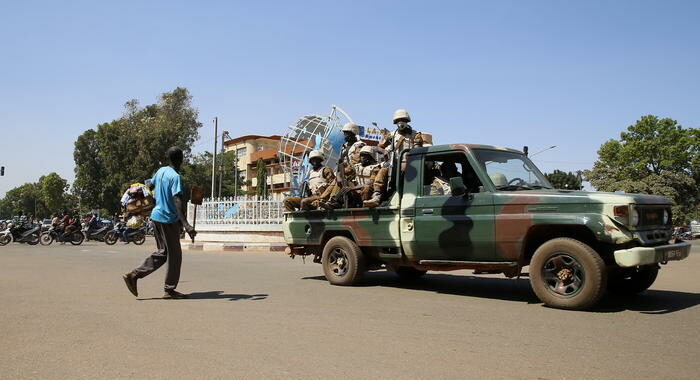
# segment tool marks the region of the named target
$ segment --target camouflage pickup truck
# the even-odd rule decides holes
[[[501,273],[510,278],[528,275],[533,290],[542,302],[552,307],[568,309],[586,309],[595,304],[606,291],[628,294],[644,291],[655,281],[661,264],[686,258],[691,250],[688,243],[669,243],[672,232],[670,200],[659,196],[575,191],[554,189],[529,158],[520,151],[495,146],[457,144],[411,149],[402,152],[392,176],[391,195],[379,207],[289,212],[284,215],[284,234],[290,255],[313,255],[322,265],[327,281],[337,285],[351,285],[359,282],[366,270],[388,269],[403,278],[416,278],[430,271],[473,269],[477,273]],[[435,191],[435,180],[443,166],[457,169],[458,175],[443,179],[444,191]],[[528,265],[528,273],[521,272]]]

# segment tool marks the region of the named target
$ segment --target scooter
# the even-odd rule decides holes
[[[91,229],[89,225],[83,222],[82,233],[86,241],[98,241],[102,242],[105,241],[105,237],[111,229],[109,226],[102,225],[97,228]]]
[[[50,245],[54,240],[62,243],[69,242],[73,245],[79,245],[83,243],[84,237],[81,231],[76,230],[67,235],[63,231],[57,230],[53,225],[49,230],[42,233],[39,240],[42,245]]]
[[[40,225],[27,225],[27,224],[20,226],[10,223],[7,228],[0,237],[0,245],[5,245],[12,242],[26,243],[30,245],[35,245],[39,243],[40,233]]]
[[[104,240],[107,245],[114,245],[121,237],[123,240],[123,232],[127,227],[121,223],[117,223],[114,229],[108,232],[105,236]],[[133,229],[127,233],[127,240],[124,242],[127,243],[132,242],[137,245],[141,245],[145,242],[146,236],[145,229],[142,227],[137,229]]]

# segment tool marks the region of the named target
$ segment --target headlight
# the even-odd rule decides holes
[[[668,224],[669,220],[669,214],[668,210],[664,210],[663,215],[663,223],[664,225]]]
[[[637,210],[633,208],[630,213],[630,225],[633,226],[637,226],[639,222],[639,214]]]

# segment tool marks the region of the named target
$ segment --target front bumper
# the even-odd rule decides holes
[[[614,257],[617,264],[621,267],[630,267],[660,263],[670,261],[683,260],[689,256],[691,245],[685,241],[680,243],[651,247],[636,247],[628,249],[614,251]]]

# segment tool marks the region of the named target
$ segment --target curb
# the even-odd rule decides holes
[[[287,246],[285,244],[275,243],[251,243],[247,244],[239,243],[235,244],[229,243],[217,243],[203,242],[201,243],[193,243],[183,244],[183,249],[194,251],[205,251],[209,252],[213,251],[230,252],[283,252]]]

